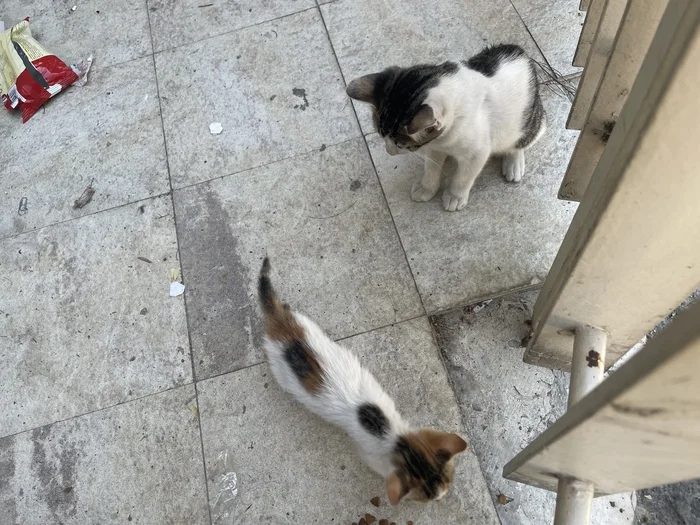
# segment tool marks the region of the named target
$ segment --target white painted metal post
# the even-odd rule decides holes
[[[569,408],[596,387],[603,380],[607,335],[604,331],[588,326],[579,326],[576,330],[573,348],[568,406]]]
[[[588,326],[579,326],[575,334],[568,401],[568,407],[570,408],[598,385],[603,380],[607,336],[604,331]],[[558,485],[554,525],[589,525],[591,505],[594,493],[594,485],[588,481],[569,478],[560,478]]]
[[[594,492],[593,483],[571,479],[560,479],[558,484],[554,525],[588,525],[590,522],[591,505]]]

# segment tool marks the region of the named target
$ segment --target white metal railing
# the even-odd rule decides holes
[[[700,172],[696,151],[700,146],[700,101],[695,93],[700,82],[700,0],[591,0],[583,30],[598,16],[588,50],[578,50],[577,57],[586,55],[586,66],[569,122],[579,122],[582,132],[565,178],[569,192],[559,193],[581,202],[535,305],[531,336],[524,358],[529,363],[572,371],[569,408],[565,415],[512,460],[504,469],[505,477],[558,492],[555,525],[588,525],[591,499],[596,495],[610,494],[700,477],[700,304],[691,307],[599,386],[604,370],[611,366],[700,285]],[[612,122],[603,141],[597,134],[606,119]]]

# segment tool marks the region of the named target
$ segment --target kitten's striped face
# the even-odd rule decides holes
[[[346,90],[351,98],[372,104],[374,125],[378,132],[385,140],[387,152],[393,155],[415,151],[440,136],[443,130],[439,108],[425,104],[430,90],[438,85],[442,77],[456,73],[459,66],[451,61],[436,65],[421,65],[408,68],[391,67],[379,73],[364,76],[354,80],[349,84]]]
[[[404,498],[422,502],[427,502],[440,499],[447,493],[453,482],[454,468],[454,456],[464,451],[467,446],[466,442],[455,434],[436,431],[428,429],[422,429],[418,431],[399,438],[395,446],[393,459],[396,470],[387,480],[387,486],[390,502],[395,505]]]

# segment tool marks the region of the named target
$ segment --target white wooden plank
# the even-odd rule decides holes
[[[588,9],[586,11],[586,16],[572,64],[573,66],[582,67],[586,64],[604,7],[607,0],[590,0]]]
[[[559,191],[559,199],[580,201],[585,191],[630,91],[668,3],[668,0],[633,0],[628,3],[606,68],[602,76],[599,88],[593,98],[586,123],[580,134],[569,165]]]
[[[578,86],[576,94],[567,123],[567,128],[580,130],[585,123],[604,71],[607,66],[622,17],[629,0],[606,0],[606,2],[581,79]]]
[[[610,366],[700,285],[700,243],[696,240],[700,227],[700,207],[697,202],[700,191],[696,152],[700,141],[700,102],[695,93],[700,81],[700,44],[695,32],[700,21],[700,1],[671,0],[630,95],[546,280],[534,309],[532,337],[525,355],[525,362],[553,368],[569,369],[574,331],[582,323],[603,329],[608,333],[608,357],[606,365]]]
[[[582,480],[594,483],[596,495],[620,493],[700,477],[700,343],[700,302],[678,315],[663,332],[598,387],[576,404],[561,418],[504,467],[504,477],[554,491],[560,478]]]

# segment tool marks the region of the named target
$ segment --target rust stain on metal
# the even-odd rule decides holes
[[[600,358],[600,354],[596,351],[594,350],[592,348],[586,357],[586,360],[589,367],[593,368],[597,368],[599,365]]]

